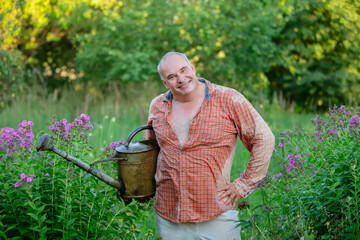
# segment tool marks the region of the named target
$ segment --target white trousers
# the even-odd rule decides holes
[[[240,227],[235,227],[239,224],[238,219],[238,211],[234,210],[228,210],[214,219],[207,221],[199,223],[183,223],[177,224],[167,220],[161,217],[155,213],[158,233],[159,239],[164,240],[231,240],[241,240],[240,231]]]

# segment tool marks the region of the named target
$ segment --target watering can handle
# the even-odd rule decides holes
[[[145,125],[141,126],[132,131],[127,138],[125,142],[125,146],[127,149],[133,137],[139,132],[146,129],[153,130],[153,127],[149,125]]]

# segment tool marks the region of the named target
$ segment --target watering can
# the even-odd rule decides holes
[[[159,147],[155,139],[131,142],[132,138],[139,132],[146,129],[153,130],[152,126],[147,125],[143,125],[132,131],[127,138],[124,144],[115,148],[115,157],[97,161],[91,164],[90,165],[70,155],[66,152],[57,148],[52,144],[48,134],[42,135],[39,139],[36,147],[37,151],[42,151],[46,150],[54,152],[89,173],[113,187],[117,188],[117,197],[123,199],[125,203],[129,203],[133,199],[142,202],[149,200],[155,193],[155,182],[154,178],[156,167],[157,156],[159,152]],[[94,167],[96,164],[110,161],[114,161],[117,163],[118,179],[110,176]]]

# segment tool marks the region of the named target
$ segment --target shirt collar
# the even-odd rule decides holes
[[[205,79],[202,79],[198,78],[199,83],[200,82],[205,83],[205,92],[206,96],[205,94],[206,99],[208,99],[209,101],[210,97],[209,90],[207,82]],[[165,98],[165,101],[170,101],[168,100],[172,99],[173,95],[171,91],[168,91],[168,92]]]

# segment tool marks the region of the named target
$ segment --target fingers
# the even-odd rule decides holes
[[[220,196],[219,194],[219,199],[222,199],[229,195],[228,191],[230,187],[231,186],[227,185],[225,186],[218,189],[218,192],[221,192]]]
[[[221,192],[220,196],[219,194],[219,199],[223,200],[221,199],[227,198],[225,202],[223,203],[226,205],[231,205],[232,209],[235,209],[236,205],[241,198],[240,194],[238,193],[236,189],[233,185],[229,184],[218,189],[218,192],[222,191]]]
[[[230,187],[230,185],[226,185],[222,187],[217,190],[218,192],[221,191],[225,191],[229,189]]]
[[[236,204],[237,204],[241,197],[240,196],[236,196],[232,204],[232,209],[234,210],[236,208]]]

